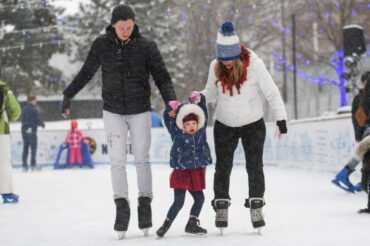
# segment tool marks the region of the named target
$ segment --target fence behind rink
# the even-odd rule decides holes
[[[332,171],[336,171],[344,165],[353,152],[355,145],[354,134],[350,114],[323,117],[292,121],[288,122],[288,134],[286,138],[281,140],[274,138],[275,128],[275,123],[267,123],[267,132],[264,153],[264,164],[282,167],[293,167],[309,170]],[[70,125],[70,121],[61,121],[57,122],[46,122],[46,129],[39,129],[38,136],[38,142],[37,163],[44,166],[53,164],[55,160],[60,144],[62,144],[69,130]],[[96,164],[109,164],[108,150],[104,132],[102,119],[79,119],[79,129],[83,132],[85,136],[93,139],[96,143],[96,149],[92,156],[93,159]],[[152,128],[151,154],[151,161],[153,164],[158,163],[167,164],[169,160],[169,154],[171,146],[171,140],[166,128]],[[12,159],[14,167],[19,167],[22,163],[22,152],[23,146],[20,128],[20,123],[11,123],[12,151]],[[234,154],[234,164],[244,164],[245,160],[244,153],[240,142]],[[208,127],[207,132],[207,137],[212,152],[214,163],[216,159],[214,152],[213,131],[213,127]],[[128,162],[132,164],[133,158],[129,142],[127,149],[128,153]]]

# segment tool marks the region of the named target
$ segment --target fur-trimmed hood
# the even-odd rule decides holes
[[[205,97],[202,94],[201,101],[197,104],[183,104],[178,109],[176,118],[170,117],[168,113],[172,111],[171,105],[167,105],[163,115],[165,124],[171,136],[172,142],[173,142],[170,153],[170,166],[175,169],[194,169],[204,167],[213,163],[210,150],[207,140],[207,130],[205,126],[207,126],[208,116]],[[194,134],[189,134],[184,131],[183,122],[184,117],[192,112],[198,116],[198,131]]]
[[[203,111],[198,105],[194,104],[185,104],[181,106],[180,105],[176,118],[176,124],[179,129],[184,130],[183,124],[183,120],[188,114],[192,113],[198,116],[199,117],[198,124],[198,129],[199,129],[205,126],[205,116]]]
[[[370,149],[370,136],[366,136],[362,141],[360,141],[355,150],[355,156],[360,160],[362,160],[364,156]]]

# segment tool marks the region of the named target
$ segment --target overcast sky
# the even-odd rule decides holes
[[[68,15],[76,13],[78,10],[79,3],[85,2],[85,3],[90,1],[88,0],[53,0],[55,1],[51,1],[51,4],[59,7],[60,6],[65,8],[66,10],[65,9],[64,15]]]

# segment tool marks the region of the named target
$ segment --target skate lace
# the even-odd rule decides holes
[[[218,209],[216,213],[217,219],[219,221],[227,221],[228,216],[228,212],[227,209]]]
[[[162,229],[166,231],[168,230],[171,225],[172,222],[170,221],[165,221],[164,225],[162,226],[163,228]]]
[[[263,216],[262,209],[260,208],[258,209],[251,209],[251,220],[254,221],[260,221],[264,219],[264,214]]]

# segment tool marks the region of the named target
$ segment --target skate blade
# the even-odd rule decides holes
[[[195,237],[206,237],[207,233],[192,233],[186,232],[186,236],[190,237],[194,236]]]
[[[368,209],[362,209],[358,210],[358,213],[361,214],[366,214],[364,213],[369,214],[370,214],[370,210]]]
[[[141,229],[145,237],[149,236],[149,228],[144,228],[142,229]]]
[[[338,187],[350,193],[355,193],[354,189],[352,189],[342,185],[339,181],[335,180],[332,180],[331,182]]]
[[[127,231],[119,231],[117,232],[118,238],[118,240],[121,240],[125,238],[126,232]]]
[[[225,228],[219,228],[220,232],[220,235],[223,236],[224,234],[224,232]]]
[[[18,203],[20,201],[18,200],[6,200],[2,202],[4,203],[2,204],[14,205]]]
[[[262,236],[263,235],[262,232],[262,228],[256,228],[256,231],[258,235]]]

